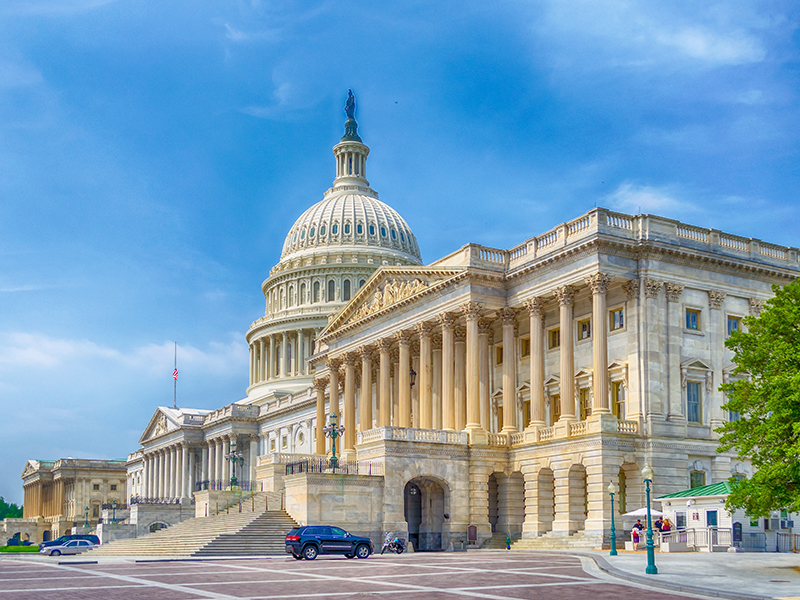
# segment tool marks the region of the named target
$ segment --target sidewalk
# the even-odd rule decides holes
[[[645,574],[647,560],[645,552],[621,552],[616,556],[609,556],[608,551],[569,552],[573,555],[592,557],[601,570],[615,577],[659,588],[738,600],[777,598],[785,600],[800,600],[800,554],[780,553],[707,553],[699,552],[655,554],[658,575]]]

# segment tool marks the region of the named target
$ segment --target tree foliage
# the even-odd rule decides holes
[[[21,518],[23,513],[22,507],[17,505],[13,503],[6,503],[3,497],[0,495],[0,520],[7,518]]]
[[[723,408],[739,415],[718,429],[721,434],[719,451],[735,450],[741,458],[750,458],[755,469],[753,476],[734,485],[727,501],[728,509],[744,508],[750,516],[765,516],[775,510],[800,511],[800,280],[783,287],[773,286],[775,294],[758,317],[747,317],[743,320],[747,330],[733,333],[725,343],[734,353],[736,379],[721,386],[728,398]]]

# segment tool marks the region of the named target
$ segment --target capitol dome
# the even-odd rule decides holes
[[[316,249],[329,251],[334,247],[347,247],[351,250],[368,249],[389,251],[392,255],[403,254],[405,258],[417,263],[421,262],[418,244],[411,230],[405,221],[394,209],[382,202],[367,188],[352,190],[342,190],[335,187],[326,193],[325,198],[305,211],[297,220],[287,235],[280,260],[290,260],[313,253]]]

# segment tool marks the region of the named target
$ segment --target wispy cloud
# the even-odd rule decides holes
[[[604,197],[606,205],[615,210],[634,214],[643,213],[653,213],[665,216],[679,217],[683,215],[700,212],[700,206],[676,197],[675,190],[668,188],[660,188],[643,185],[638,185],[631,182],[624,182],[618,186],[616,190]]]

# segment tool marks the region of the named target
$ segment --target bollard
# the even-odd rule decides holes
[[[506,546],[507,550],[510,550],[511,548],[511,540],[510,536],[507,536],[506,541]]]

